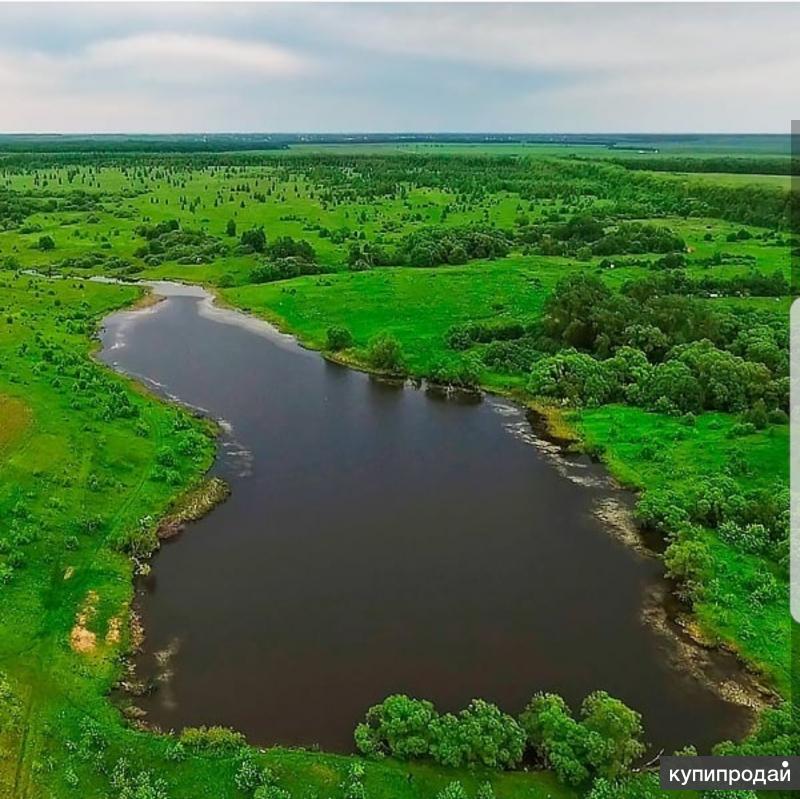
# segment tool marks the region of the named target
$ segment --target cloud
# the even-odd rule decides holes
[[[222,72],[263,77],[283,77],[307,74],[315,68],[311,59],[302,57],[285,48],[270,43],[235,39],[216,36],[165,32],[150,32],[92,43],[78,59],[78,67],[84,70],[107,69],[134,70],[141,75],[166,81],[175,80],[196,82]]]
[[[578,3],[518,5],[517,4],[368,5],[358,14],[346,6],[333,5],[322,8],[317,19],[334,35],[352,43],[381,52],[497,68],[524,70],[537,69],[579,71],[624,69],[630,72],[641,69],[672,68],[682,63],[698,67],[735,64],[742,58],[761,58],[779,51],[794,53],[795,32],[800,21],[800,8],[765,4],[718,5]]]
[[[169,131],[192,130],[330,131],[334,130],[659,131],[786,130],[792,116],[800,116],[800,52],[793,41],[800,22],[800,6],[791,4],[408,4],[362,4],[136,3],[75,6],[13,5],[0,11],[0,131]]]

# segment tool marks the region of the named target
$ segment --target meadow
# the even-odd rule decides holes
[[[208,286],[225,303],[268,320],[326,356],[361,369],[441,383],[449,390],[489,389],[545,410],[577,447],[603,460],[618,480],[639,490],[639,522],[660,538],[667,572],[699,639],[734,650],[764,684],[767,708],[743,751],[782,754],[799,744],[790,719],[792,664],[787,594],[788,322],[793,250],[788,175],[751,173],[754,160],[784,157],[771,142],[750,143],[747,150],[710,140],[699,145],[672,143],[676,171],[630,169],[618,161],[636,156],[587,145],[445,144],[294,145],[288,152],[200,153],[39,152],[0,155],[0,792],[8,796],[142,799],[382,797],[648,797],[660,795],[649,775],[598,771],[571,784],[558,767],[559,726],[519,769],[443,765],[390,748],[387,757],[340,756],[300,750],[253,750],[228,730],[182,737],[152,733],[138,719],[134,698],[108,699],[113,687],[133,679],[125,657],[140,636],[132,608],[133,582],[157,547],[157,523],[184,493],[200,486],[215,454],[211,423],[155,398],[92,359],[97,328],[105,314],[141,300],[141,287],[91,282],[98,274],[122,280],[171,279]],[[686,158],[711,159],[732,171],[685,171]]]

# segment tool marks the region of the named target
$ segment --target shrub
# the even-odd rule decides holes
[[[446,786],[446,787],[436,794],[436,799],[468,799],[468,796],[461,782],[457,781],[453,781]]]
[[[244,737],[241,733],[230,728],[219,726],[201,726],[199,727],[187,727],[180,734],[179,741],[186,749],[211,754],[230,754],[242,748],[246,742]]]
[[[370,708],[367,712],[365,722],[357,726],[355,734],[356,745],[363,754],[390,754],[401,759],[426,756],[430,753],[432,724],[437,715],[433,704],[429,701],[410,698],[404,695],[393,695],[388,697],[381,703]]]
[[[695,600],[699,598],[704,580],[708,574],[711,566],[711,557],[705,544],[696,539],[680,538],[671,543],[667,548],[663,557],[667,575],[681,584],[679,593],[686,599]]]
[[[428,379],[435,384],[467,389],[474,389],[478,387],[480,380],[480,367],[478,361],[473,358],[466,357],[461,361],[453,361],[442,359],[436,361],[429,371]]]
[[[395,337],[389,333],[384,332],[377,335],[370,343],[366,354],[368,363],[374,368],[384,371],[397,373],[403,371],[404,361],[401,346]]]
[[[240,239],[241,245],[257,253],[264,252],[267,242],[266,236],[263,227],[254,227],[242,233]]]
[[[349,330],[342,326],[330,326],[327,331],[327,349],[334,351],[338,351],[352,347],[354,342],[353,337]]]
[[[619,391],[619,385],[612,370],[591,356],[574,350],[543,358],[533,364],[528,381],[528,389],[532,394],[564,400],[576,405],[596,406],[613,400]]]
[[[520,723],[526,734],[528,741],[544,764],[553,769],[562,781],[574,785],[586,783],[592,775],[614,779],[624,773],[636,758],[643,754],[641,716],[618,700],[601,691],[596,691],[585,699],[581,707],[581,721],[576,721],[563,698],[555,694],[540,693],[535,695],[520,717]]]
[[[263,264],[253,269],[250,273],[250,282],[257,283],[264,283],[287,279],[309,274],[317,274],[321,271],[319,266],[311,262],[295,257],[285,257],[272,262]]]
[[[276,260],[287,258],[297,258],[305,261],[312,262],[316,262],[316,254],[311,244],[304,239],[296,240],[289,236],[283,236],[278,238],[270,245],[266,249],[267,254],[272,258]]]
[[[430,757],[440,764],[449,766],[478,765],[497,769],[512,768],[521,761],[525,746],[525,733],[516,721],[493,705],[482,700],[474,700],[456,716],[450,713],[439,716],[431,702],[409,698],[404,695],[394,695],[368,710],[365,722],[357,726],[355,733],[356,745],[361,753],[372,756],[390,755],[402,759]]]

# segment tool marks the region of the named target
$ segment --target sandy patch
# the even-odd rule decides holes
[[[108,627],[105,638],[105,642],[111,645],[118,644],[121,639],[121,621],[119,617],[115,616],[109,620]]]
[[[96,615],[99,596],[96,591],[90,590],[76,615],[75,623],[70,634],[70,646],[76,652],[84,654],[91,652],[96,648],[97,638],[96,634],[88,629],[88,625]]]

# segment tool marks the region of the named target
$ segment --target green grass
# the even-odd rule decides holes
[[[466,266],[425,269],[395,268],[303,278],[263,285],[253,285],[221,290],[223,298],[231,304],[262,316],[297,334],[306,345],[319,349],[325,349],[327,328],[334,325],[345,325],[352,332],[357,348],[364,348],[378,332],[390,332],[400,341],[410,369],[417,374],[425,374],[438,359],[460,357],[447,348],[444,335],[451,325],[469,321],[507,319],[532,321],[540,312],[546,295],[559,278],[576,268],[565,260],[521,256],[486,262],[476,262]]]

